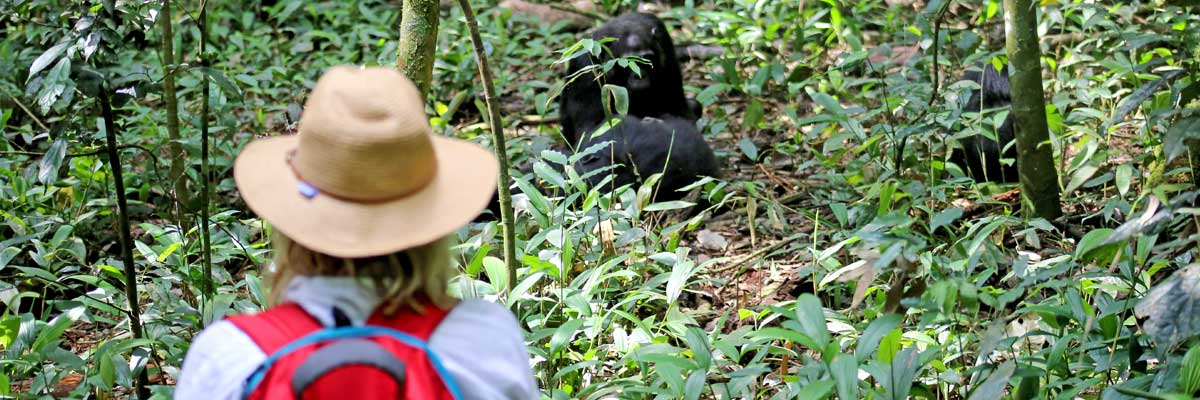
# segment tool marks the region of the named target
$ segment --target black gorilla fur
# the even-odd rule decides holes
[[[976,135],[960,140],[961,149],[956,149],[951,155],[951,161],[965,169],[968,174],[976,180],[1008,183],[1017,182],[1019,178],[1015,162],[1011,165],[1003,165],[1000,158],[1017,159],[1016,144],[1009,146],[1015,139],[1012,116],[1008,115],[1000,126],[994,130],[998,142],[983,135]],[[998,71],[989,64],[982,67],[982,71],[970,70],[964,74],[963,80],[972,80],[980,85],[980,90],[973,90],[963,111],[979,113],[984,112],[983,122],[989,121],[987,110],[998,108],[1011,108],[1010,89],[1007,66]],[[989,123],[983,128],[988,130]]]
[[[665,116],[661,118],[644,118],[625,116],[620,122],[596,136],[587,138],[580,147],[581,151],[597,144],[608,144],[596,152],[588,155],[576,163],[577,172],[583,175],[613,165],[612,169],[587,177],[592,186],[598,184],[609,175],[613,175],[612,188],[637,182],[653,174],[663,172],[654,201],[678,200],[687,194],[678,190],[691,184],[705,176],[716,177],[719,173],[717,161],[711,149],[692,121],[674,116]]]
[[[643,181],[644,178],[658,172],[662,173],[653,201],[667,201],[682,199],[687,194],[678,190],[706,176],[719,177],[719,167],[713,152],[702,135],[691,120],[670,116],[660,118],[624,116],[619,122],[597,135],[586,138],[580,147],[581,151],[596,145],[607,145],[575,162],[576,171],[592,185],[597,185],[610,175],[614,177],[607,185],[612,188]],[[499,218],[498,196],[494,194],[487,211],[476,218],[476,222],[492,221]],[[611,165],[615,167],[586,176],[591,172],[606,168]],[[556,170],[561,165],[551,164]]]
[[[601,88],[606,83],[626,88],[629,100],[628,115],[639,117],[660,117],[670,115],[692,119],[699,118],[699,104],[686,98],[683,90],[682,73],[674,45],[665,24],[654,15],[642,13],[628,13],[612,20],[591,33],[592,39],[615,38],[606,44],[608,51],[595,58],[588,53],[576,57],[569,62],[569,76],[591,65],[602,64],[613,57],[638,56],[648,60],[652,65],[640,65],[641,77],[629,69],[617,66],[601,77],[583,75],[566,84],[560,97],[560,114],[564,138],[572,145],[577,144],[582,134],[593,130],[608,118],[602,103]]]

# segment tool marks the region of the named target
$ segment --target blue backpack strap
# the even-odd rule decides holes
[[[437,354],[430,348],[426,342],[416,337],[400,331],[388,328],[373,326],[349,326],[343,327],[327,328],[311,333],[293,341],[269,356],[246,381],[242,397],[244,399],[249,397],[265,377],[266,373],[274,363],[280,359],[301,348],[323,342],[344,339],[358,339],[372,337],[386,336],[423,351],[454,399],[463,399],[462,393],[455,379],[448,371]]]

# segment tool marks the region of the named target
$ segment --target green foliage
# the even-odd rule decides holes
[[[1197,12],[1173,4],[1097,5],[1084,2],[1043,2],[1039,10],[1043,31],[1056,37],[1043,46],[1049,121],[1069,217],[1058,222],[1022,218],[1001,185],[972,182],[945,157],[956,139],[990,131],[1002,115],[961,109],[973,84],[956,80],[965,65],[1004,62],[987,31],[1002,24],[999,3],[929,2],[923,9],[880,2],[694,1],[662,12],[678,43],[699,43],[724,49],[721,55],[685,64],[687,92],[706,108],[700,127],[727,166],[727,177],[700,181],[689,201],[651,204],[652,184],[592,187],[570,165],[600,147],[564,153],[556,127],[520,117],[553,117],[566,59],[603,47],[538,18],[497,11],[479,15],[512,136],[510,153],[523,172],[514,171],[520,269],[510,277],[499,258],[498,226],[479,223],[458,232],[456,294],[497,299],[514,310],[526,331],[539,385],[547,398],[1183,398],[1197,392],[1197,349],[1191,329],[1150,336],[1135,308],[1153,287],[1196,261],[1194,174],[1200,43]],[[147,368],[166,397],[193,334],[222,316],[261,309],[267,298],[270,227],[246,212],[233,190],[232,159],[250,138],[293,131],[306,93],[324,68],[343,63],[394,65],[399,9],[394,1],[309,2],[290,0],[259,8],[255,2],[213,2],[209,68],[198,68],[197,3],[181,4],[176,13],[178,65],[164,66],[157,55],[156,2],[0,2],[0,211],[0,396],[98,398],[127,395],[137,373]],[[210,80],[215,208],[209,221],[171,221],[174,204],[164,175],[165,118],[158,83],[169,68],[178,74],[189,180],[199,182],[198,87]],[[460,9],[444,9],[429,109],[435,132],[489,144],[471,51]],[[133,341],[123,329],[127,316],[112,189],[94,95],[104,87],[119,90],[120,147],[134,228],[134,252],[147,338]],[[1181,283],[1147,309],[1155,327],[1191,287]],[[204,299],[200,254],[211,251],[218,295]],[[733,243],[724,251],[706,250],[698,237],[702,230],[720,231]],[[627,92],[606,87],[606,98],[617,112],[628,106]],[[628,10],[639,1],[596,1],[600,13]],[[637,59],[618,59],[596,68],[647,68]],[[202,222],[212,228],[212,247],[201,249],[197,227]],[[678,211],[702,200],[711,207],[691,214]]]

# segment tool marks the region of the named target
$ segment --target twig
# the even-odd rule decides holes
[[[30,110],[23,104],[17,96],[11,97],[16,104],[39,126],[44,130],[49,131],[49,128]]]
[[[484,87],[484,96],[488,111],[495,149],[495,153],[500,165],[499,172],[498,193],[503,229],[503,241],[504,258],[508,273],[508,288],[509,292],[513,291],[517,279],[516,272],[517,263],[515,249],[516,242],[515,235],[515,222],[509,186],[511,181],[507,149],[495,87],[492,72],[488,65],[486,55],[476,19],[468,0],[459,0],[460,6],[463,10],[479,70],[480,78]]]
[[[917,119],[923,118],[928,111],[935,103],[938,96],[940,85],[939,66],[938,62],[940,43],[940,27],[945,14],[948,10],[951,3],[948,1],[942,5],[935,18],[933,30],[934,36],[934,42],[932,46],[932,62],[931,66],[932,82],[933,86],[931,95],[926,109]]]
[[[771,245],[753,252],[725,266],[706,272],[710,275],[718,275],[737,268],[750,261],[761,257],[775,251],[800,239],[808,235],[806,233],[798,233],[785,238]],[[740,271],[733,276],[735,277],[739,276],[745,272]]]
[[[45,153],[40,152],[20,151],[0,151],[0,155],[21,155],[34,157],[35,156],[45,156]],[[106,154],[107,149],[104,149],[95,151],[83,153],[71,154],[66,155],[65,159],[94,156]],[[140,149],[146,152],[150,151],[138,145],[130,145],[125,145],[116,146],[119,151],[130,148],[135,148]]]

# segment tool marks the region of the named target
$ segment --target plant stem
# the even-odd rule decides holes
[[[107,86],[100,89],[99,98],[105,129],[109,163],[117,197],[119,234],[121,249],[121,258],[124,265],[125,285],[125,293],[128,299],[130,323],[129,327],[133,337],[138,340],[143,337],[143,332],[140,314],[137,273],[132,252],[132,241],[123,176],[122,166],[117,150],[115,121],[107,91]],[[149,393],[146,387],[148,380],[148,374],[144,366],[136,381],[135,385],[139,400],[149,398]]]
[[[476,18],[468,0],[458,0],[463,10],[470,35],[480,74],[480,78],[484,87],[484,96],[487,107],[495,148],[495,152],[500,164],[498,189],[503,229],[503,244],[504,258],[508,273],[508,290],[512,292],[517,278],[516,273],[517,263],[515,249],[515,223],[509,187],[510,178],[506,142],[495,92],[494,79],[486,57]]]
[[[202,192],[200,206],[202,257],[204,276],[204,286],[203,291],[207,301],[211,301],[215,294],[215,287],[212,273],[211,250],[211,239],[209,230],[210,218],[209,212],[211,193],[211,189],[209,161],[209,125],[208,120],[209,112],[210,90],[209,78],[204,75],[201,90],[200,130],[201,140],[201,168],[200,175]],[[200,34],[199,49],[201,66],[207,69],[211,64],[205,48],[208,40],[207,1],[203,1],[201,6],[199,22],[200,26]]]
[[[170,0],[163,0],[158,18],[160,18],[162,38],[161,47],[164,76],[163,81],[163,99],[166,106],[167,131],[168,135],[167,156],[171,160],[169,175],[176,204],[175,222],[179,225],[181,235],[189,230],[184,226],[186,216],[184,210],[189,202],[188,193],[186,187],[184,170],[186,161],[180,141],[181,137],[178,112],[178,105],[175,76],[176,67],[173,43],[173,32],[171,20],[172,13]]]

